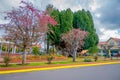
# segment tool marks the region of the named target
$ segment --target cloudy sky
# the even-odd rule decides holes
[[[115,37],[120,38],[120,0],[23,0],[25,1],[29,1],[33,3],[36,8],[44,10],[46,5],[51,4],[55,5],[53,6],[59,9],[60,10],[65,10],[63,9],[71,8],[73,12],[74,11],[80,10],[82,9],[89,10],[92,14],[94,22],[94,23],[97,33],[99,36],[100,41],[104,41],[111,37]],[[21,0],[0,0],[0,24],[5,23],[6,23],[3,18],[4,14],[2,12],[11,10],[13,6],[14,7],[17,7],[21,4],[19,4]],[[2,33],[1,31],[0,35]]]

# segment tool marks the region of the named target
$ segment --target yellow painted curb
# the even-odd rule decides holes
[[[28,69],[18,70],[14,70],[4,71],[0,71],[0,74],[6,74],[13,73],[26,72],[35,71],[48,70],[60,69],[71,68],[83,67],[92,66],[98,66],[102,65],[115,64],[120,64],[120,62],[106,62],[108,63],[103,63],[89,64],[78,65],[64,66],[60,66],[54,67],[42,68],[38,68]]]

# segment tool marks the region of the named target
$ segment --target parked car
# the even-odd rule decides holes
[[[114,58],[116,56],[120,53],[115,53],[115,52],[111,54]]]

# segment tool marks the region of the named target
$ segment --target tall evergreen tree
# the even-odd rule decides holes
[[[73,28],[72,23],[73,25],[73,13],[69,7],[67,10],[65,10],[61,11],[60,16],[60,26],[62,33],[66,33],[67,32]]]
[[[49,16],[52,12],[53,10],[53,5],[49,4],[46,6],[46,12]],[[50,40],[49,37],[49,29],[47,32],[47,38],[46,36],[47,40],[46,38],[47,42],[46,40],[47,46],[46,50],[48,50],[45,52],[49,53]],[[50,25],[47,26],[50,28]]]
[[[96,30],[95,30],[93,21],[91,13],[89,11],[85,11],[84,9],[82,10],[80,10],[74,13],[73,23],[73,27],[75,28],[79,28],[85,31],[89,32],[89,34],[87,38],[85,40],[85,44],[84,49],[87,49],[96,45],[97,45],[98,41],[98,37],[96,33]]]
[[[72,26],[73,24],[73,11],[72,13],[71,9],[64,10],[60,12],[58,11],[60,10],[54,9],[51,14],[51,15],[58,23],[59,24],[53,27],[52,26],[50,27],[52,31],[49,32],[49,36],[50,42],[53,44],[51,45],[55,45],[57,47],[63,46],[63,43],[61,39],[62,34],[67,32],[73,28]]]
[[[79,11],[73,13],[71,10],[72,9],[67,9],[60,12],[59,10],[55,9],[54,8],[50,15],[57,21],[59,25],[54,26],[56,27],[51,27],[52,33],[50,30],[50,34],[49,37],[52,44],[58,46],[61,44],[63,44],[61,39],[61,35],[64,33],[65,33],[74,28],[79,28],[83,30],[88,32],[89,33],[87,38],[85,40],[85,46],[82,48],[87,49],[89,48],[97,45],[98,41],[98,37],[96,33],[96,30],[95,30],[93,21],[91,13],[88,11],[83,10],[85,9],[81,10],[77,10]]]
[[[51,44],[56,46],[57,47],[60,43],[61,39],[61,35],[60,24],[60,16],[59,18],[60,14],[60,13],[58,9],[54,9],[51,14],[51,15],[57,22],[59,24],[54,26],[54,27],[50,25],[49,28],[50,26],[50,31],[48,33],[48,37],[50,40]]]

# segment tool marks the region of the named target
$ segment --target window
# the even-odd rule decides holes
[[[120,46],[120,40],[118,43],[118,46]]]
[[[111,42],[111,45],[114,45],[114,42]]]

